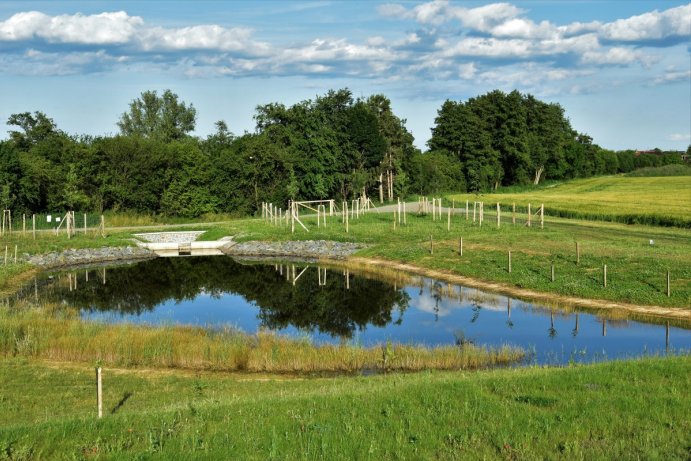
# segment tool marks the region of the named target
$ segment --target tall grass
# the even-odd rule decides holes
[[[267,332],[250,335],[231,328],[216,329],[182,326],[146,327],[127,324],[111,325],[77,319],[69,310],[32,309],[0,312],[0,353],[7,357],[40,358],[59,361],[99,363],[111,366],[284,373],[344,372],[350,373],[365,370],[400,371],[416,371],[426,369],[473,369],[516,362],[524,358],[524,352],[510,346],[490,350],[465,343],[455,347],[427,347],[389,343],[373,347],[362,347],[350,344],[330,345],[315,345],[305,339],[293,339]]]

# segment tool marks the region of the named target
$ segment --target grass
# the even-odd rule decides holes
[[[575,180],[556,184],[552,184],[526,191],[489,194],[484,194],[477,198],[473,195],[463,194],[448,195],[448,200],[454,199],[458,203],[469,199],[471,203],[476,199],[494,205],[498,202],[507,207],[514,203],[522,208],[531,202],[534,210],[543,202],[549,215],[556,216],[637,224],[648,224],[691,228],[691,183],[686,176],[646,177],[628,177],[619,175]]]
[[[684,229],[584,221],[546,217],[545,229],[524,227],[526,216],[519,213],[516,226],[512,225],[510,213],[504,213],[502,227],[496,228],[496,217],[487,210],[483,227],[472,223],[472,211],[468,222],[462,213],[452,219],[451,231],[447,231],[447,215],[440,221],[432,222],[432,217],[407,213],[407,224],[393,228],[393,214],[373,211],[359,219],[350,220],[348,234],[338,217],[328,218],[326,227],[316,228],[316,218],[304,218],[310,232],[300,228],[292,235],[289,228],[269,226],[260,220],[238,220],[221,225],[229,235],[239,235],[238,240],[257,240],[322,239],[367,243],[369,247],[358,252],[358,256],[377,258],[413,264],[423,268],[447,271],[486,281],[499,282],[507,286],[585,298],[610,300],[642,305],[655,305],[688,308],[691,304],[691,231]],[[666,271],[671,271],[671,297],[666,296]],[[603,288],[602,273],[604,264],[608,265],[608,287]],[[507,254],[512,250],[512,273],[507,271]],[[463,237],[464,252],[462,258],[458,253],[459,237]],[[551,281],[550,273],[552,261],[555,265],[555,282]],[[576,241],[580,246],[580,262],[576,262]],[[430,235],[434,242],[434,253],[430,254]]]
[[[202,370],[286,373],[358,372],[365,370],[398,371],[417,371],[425,369],[474,369],[491,366],[512,364],[526,357],[524,352],[509,346],[496,349],[488,349],[468,344],[432,348],[388,343],[378,347],[362,347],[345,343],[338,345],[314,345],[308,340],[292,339],[266,332],[255,335],[249,335],[232,328],[209,329],[184,326],[149,327],[128,324],[114,325],[83,321],[70,309],[43,306],[35,307],[0,309],[0,355],[7,357],[40,358],[59,361],[101,363],[109,366],[163,368]]]
[[[0,360],[0,455],[6,459],[444,459],[640,459],[686,460],[691,454],[691,400],[691,361],[688,356],[639,360],[554,369],[531,368],[472,372],[438,372],[310,379],[287,379],[281,376],[167,372],[104,369],[104,419],[95,419],[94,374],[92,366],[18,359]]]

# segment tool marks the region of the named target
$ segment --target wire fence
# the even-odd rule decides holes
[[[45,234],[51,232],[55,234],[68,231],[68,211],[61,211],[49,213],[20,213],[13,213],[8,210],[3,210],[2,221],[0,225],[0,235],[23,235],[28,236]],[[95,213],[87,213],[74,211],[69,225],[72,234],[78,233],[101,232],[103,225],[103,219],[101,214]]]

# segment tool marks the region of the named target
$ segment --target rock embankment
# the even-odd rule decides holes
[[[27,262],[43,268],[50,268],[98,263],[107,262],[140,260],[153,258],[157,256],[151,251],[144,248],[136,247],[101,247],[103,248],[83,249],[69,249],[58,253],[54,252],[40,255],[26,255]]]
[[[268,256],[315,257],[344,258],[365,247],[365,245],[352,243],[318,240],[313,241],[285,241],[281,242],[259,241],[253,241],[238,243],[234,245],[224,248],[224,252],[229,255],[248,256]]]

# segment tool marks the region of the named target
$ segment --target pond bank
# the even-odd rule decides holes
[[[317,258],[327,264],[332,263],[341,266],[368,268],[386,268],[424,276],[456,284],[495,292],[534,301],[539,301],[554,305],[582,307],[587,308],[626,312],[638,315],[677,319],[691,322],[691,310],[650,305],[636,305],[627,303],[577,297],[537,291],[468,277],[449,271],[430,269],[407,263],[381,259],[358,257],[353,255],[359,250],[367,246],[362,244],[321,240],[313,241],[251,241],[232,244],[224,248],[224,254],[231,256]],[[49,269],[82,265],[94,263],[135,261],[156,258],[152,251],[138,247],[104,247],[95,249],[68,250],[58,253],[54,252],[42,255],[25,256],[28,262],[42,269]]]
[[[603,300],[576,297],[536,291],[528,289],[510,286],[495,282],[490,282],[472,278],[448,271],[431,269],[426,268],[407,263],[372,258],[358,257],[351,257],[343,264],[338,264],[352,267],[383,268],[405,272],[465,286],[494,292],[533,301],[540,301],[552,305],[580,307],[616,311],[623,311],[639,315],[686,320],[691,322],[691,310],[650,305],[650,306],[639,305]],[[324,263],[329,263],[328,259],[324,258]]]

